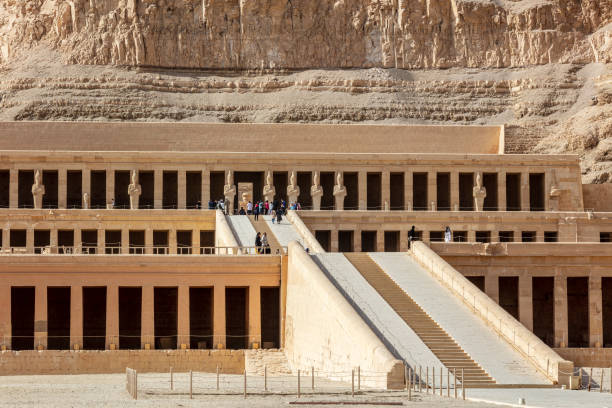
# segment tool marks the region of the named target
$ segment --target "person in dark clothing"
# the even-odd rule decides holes
[[[241,207],[239,213],[239,215],[246,215],[246,213],[243,207]]]
[[[408,247],[410,250],[412,241],[416,240],[416,235],[415,226],[413,225],[409,231],[408,234]]]
[[[283,212],[282,209],[278,209],[276,212],[276,220],[279,225],[282,220],[282,216]]]
[[[260,207],[257,203],[253,208],[253,210],[254,220],[257,221],[258,219],[260,208]]]
[[[214,200],[210,199],[208,203],[208,209],[210,210],[214,210],[216,207],[216,202]]]
[[[260,254],[261,252],[262,242],[261,237],[261,233],[258,232],[255,239],[255,245],[257,253]]]

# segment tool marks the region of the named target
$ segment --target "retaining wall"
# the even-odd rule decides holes
[[[241,374],[245,366],[244,350],[118,350],[96,351],[89,350],[73,351],[67,350],[63,351],[49,350],[39,351],[29,350],[27,351],[6,351],[0,352],[0,375],[29,375],[52,374],[90,374],[125,373],[126,366],[141,372],[168,372],[171,366],[176,372],[193,370],[203,372],[215,372],[218,365],[223,373]]]

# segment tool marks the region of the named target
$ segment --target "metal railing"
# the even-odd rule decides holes
[[[175,249],[168,246],[155,246],[133,245],[127,247],[111,245],[95,246],[89,245],[59,246],[52,246],[52,245],[28,247],[8,247],[0,249],[0,256],[5,255],[68,255],[72,256],[81,255],[131,255],[135,256],[150,255],[236,255],[283,255],[287,253],[287,247],[274,248],[266,247],[244,246],[204,246],[196,247],[192,246],[178,245]]]

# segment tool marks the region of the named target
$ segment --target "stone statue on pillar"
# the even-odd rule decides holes
[[[475,211],[483,211],[484,200],[487,194],[486,189],[482,184],[482,179],[479,171],[476,175],[476,184],[473,188],[473,195],[474,199]]]
[[[276,195],[275,187],[273,184],[272,176],[271,171],[267,171],[266,181],[266,185],[264,186],[263,193],[264,199],[271,203],[274,201],[275,193]]]
[[[315,171],[313,178],[313,184],[311,188],[311,195],[313,206],[313,210],[320,210],[321,198],[323,194],[323,189],[320,183],[320,175],[318,171]]]
[[[34,206],[35,209],[42,209],[42,204],[43,196],[45,193],[45,187],[42,183],[42,176],[40,170],[36,170],[34,178],[34,183],[31,190],[32,191]]]
[[[83,195],[83,209],[89,209],[90,207],[90,202],[89,195],[86,191]]]
[[[343,173],[339,171],[336,177],[336,184],[334,187],[333,194],[335,198],[335,210],[340,210],[340,211],[344,209],[344,201],[347,194],[346,188],[343,184]]]
[[[138,174],[137,170],[132,170],[131,175],[131,182],[128,187],[128,193],[130,197],[130,209],[139,209],[139,196],[141,195],[142,189],[140,184],[138,184]]]
[[[234,199],[236,195],[236,187],[233,183],[233,174],[231,170],[227,171],[226,185],[224,185],[224,192],[225,204],[228,214],[232,215],[234,212]]]
[[[549,194],[549,211],[559,211],[559,203],[562,192],[562,190],[558,187],[556,178],[556,174],[553,169],[551,176],[551,186]]]
[[[288,200],[290,205],[297,203],[300,192],[300,189],[297,183],[295,171],[292,171],[290,177],[290,183],[287,188],[287,194]]]

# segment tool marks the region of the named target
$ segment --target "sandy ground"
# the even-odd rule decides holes
[[[218,408],[229,407],[247,407],[252,408],[267,407],[290,406],[292,402],[335,402],[339,407],[341,402],[401,402],[405,406],[430,407],[492,407],[496,405],[450,399],[443,397],[415,393],[409,402],[407,392],[363,391],[352,398],[350,391],[350,384],[339,384],[317,379],[316,388],[323,392],[307,390],[311,383],[305,380],[304,394],[298,399],[296,395],[296,377],[271,378],[269,382],[270,393],[263,392],[263,378],[248,377],[248,387],[251,394],[245,399],[242,393],[243,376],[227,376],[221,380],[222,393],[216,391],[216,380],[214,375],[194,374],[193,400],[189,400],[188,385],[188,375],[184,373],[174,376],[175,391],[170,391],[168,375],[152,374],[139,375],[140,391],[138,401],[132,400],[125,388],[126,376],[122,374],[88,375],[10,376],[0,377],[0,407],[47,407],[51,408],[80,407],[192,407],[214,406]],[[305,404],[312,407],[317,404]]]

